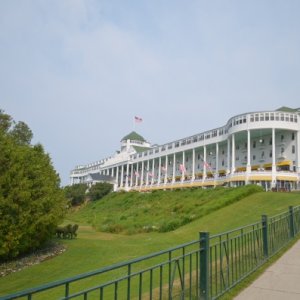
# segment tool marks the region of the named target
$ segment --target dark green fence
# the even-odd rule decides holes
[[[288,212],[272,217],[262,216],[262,221],[227,232],[211,236],[206,232],[201,232],[197,240],[163,251],[111,266],[95,271],[14,294],[5,296],[0,299],[89,299],[123,300],[137,299],[217,299],[259,267],[270,257],[276,253],[300,232],[300,207],[290,207]]]

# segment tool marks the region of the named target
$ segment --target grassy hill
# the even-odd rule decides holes
[[[69,219],[64,222],[76,221],[80,224],[78,238],[71,240],[63,240],[62,243],[67,247],[67,251],[56,257],[4,277],[0,277],[0,296],[28,288],[73,276],[136,257],[175,246],[198,238],[198,231],[208,231],[213,234],[225,231],[260,220],[262,214],[275,215],[287,210],[290,205],[295,206],[300,205],[300,193],[285,193],[257,192],[245,197],[248,187],[239,189],[201,190],[162,192],[149,194],[128,193],[122,194],[113,194],[101,201],[89,204],[80,210],[69,215]],[[143,232],[129,235],[125,234],[133,224],[140,224],[138,228],[146,224],[159,224],[157,220],[170,216],[169,220],[173,218],[181,219],[181,215],[193,214],[197,215],[193,221],[170,232]],[[102,226],[102,220],[108,217],[122,221],[123,230],[122,234],[102,232],[95,230]],[[156,217],[155,223],[149,223],[149,219]],[[90,280],[89,285],[95,285],[97,281]],[[127,215],[127,220],[121,220],[122,215]],[[147,204],[148,213],[142,207]],[[182,204],[175,212],[173,208]],[[128,217],[136,211],[136,216]],[[47,299],[56,299],[50,295]],[[203,198],[198,198],[201,193],[203,193]],[[217,193],[224,194],[217,198]],[[148,222],[141,222],[145,218]],[[129,202],[125,203],[126,196]],[[128,221],[127,226],[124,221]]]
[[[90,203],[78,212],[70,215],[69,217],[72,221],[92,225],[96,230],[111,233],[118,233],[133,234],[152,231],[165,232],[171,231],[200,218],[250,195],[262,191],[260,187],[253,185],[243,187],[235,188],[197,189],[191,189],[168,191],[156,191],[149,193],[127,192],[129,193],[112,193],[98,201]]]

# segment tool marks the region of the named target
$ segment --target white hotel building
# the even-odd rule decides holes
[[[130,133],[121,140],[121,149],[115,155],[87,165],[77,166],[70,174],[71,184],[82,183],[92,184],[96,182],[107,181],[113,182],[116,190],[130,190],[147,191],[157,189],[167,189],[197,187],[236,186],[248,184],[261,184],[266,190],[273,189],[300,189],[300,109],[292,109],[283,107],[275,111],[250,112],[232,117],[224,126],[160,145],[151,146],[146,140],[135,132]]]

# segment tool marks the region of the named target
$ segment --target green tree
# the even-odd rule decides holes
[[[93,185],[92,185],[90,189],[88,194],[89,196],[92,201],[98,200],[100,199],[109,193],[113,190],[113,185],[109,183],[97,183]]]
[[[70,186],[66,186],[64,189],[65,194],[66,198],[70,201],[71,205],[75,206],[80,204],[83,203],[86,197],[87,185],[85,184],[77,184]]]
[[[31,142],[33,135],[32,131],[30,129],[27,124],[21,121],[14,125],[14,127],[10,133],[11,135],[18,144],[25,144],[29,145]]]
[[[14,131],[10,129],[12,121],[8,127],[8,122],[2,122],[3,119],[8,120],[6,116],[3,117],[3,111],[0,111],[0,222],[0,260],[16,257],[18,255],[39,247],[53,236],[56,226],[62,219],[66,210],[66,200],[63,192],[60,186],[60,180],[52,165],[49,155],[45,153],[43,148],[40,144],[33,146],[28,143],[29,134],[25,140],[21,136],[10,134]],[[21,126],[27,130],[26,126]]]

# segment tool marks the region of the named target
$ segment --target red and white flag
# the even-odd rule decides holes
[[[144,120],[143,119],[137,116],[135,116],[134,119],[135,123],[140,123]]]
[[[206,168],[210,168],[210,165],[206,162],[203,163],[203,164]]]
[[[186,170],[186,169],[184,165],[182,164],[179,165],[179,169],[182,173],[187,171]]]
[[[153,173],[151,172],[148,173],[149,177],[154,177]]]
[[[139,172],[135,171],[134,175],[137,177],[139,177]]]
[[[168,170],[163,166],[162,165],[161,169],[164,173],[165,172]]]

